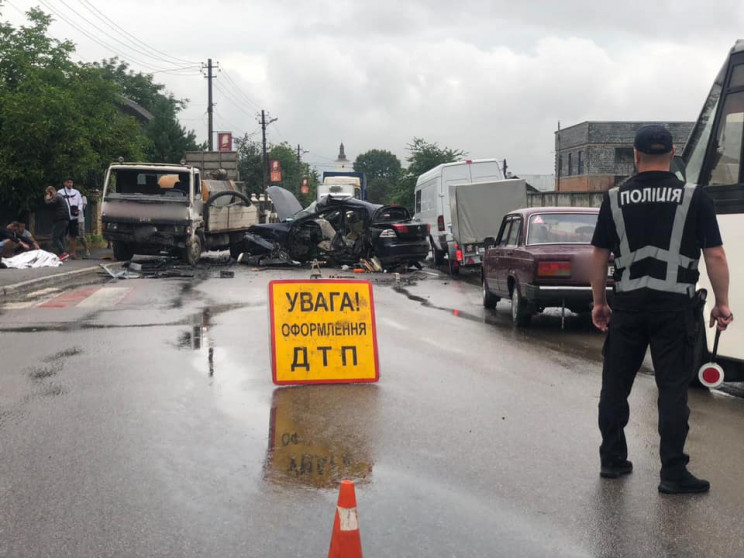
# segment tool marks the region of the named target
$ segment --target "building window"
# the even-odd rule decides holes
[[[572,174],[572,154],[570,153],[568,154],[567,165],[567,176],[573,175]]]
[[[583,151],[578,151],[578,159],[577,163],[578,167],[577,172],[578,175],[583,175],[584,173],[584,166]]]
[[[632,147],[616,147],[614,151],[615,165],[634,165],[634,155]]]

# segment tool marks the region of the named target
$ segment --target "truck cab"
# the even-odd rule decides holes
[[[187,165],[140,163],[118,163],[109,166],[105,178],[101,218],[104,238],[112,242],[114,255],[117,260],[129,260],[135,254],[147,254],[174,253],[190,264],[196,264],[203,250],[232,248],[239,245],[243,233],[252,225],[258,223],[258,212],[247,197],[235,189],[234,182],[227,180],[202,180],[200,169]]]

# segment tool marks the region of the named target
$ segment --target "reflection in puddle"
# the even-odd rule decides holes
[[[210,309],[204,309],[201,313],[191,317],[191,323],[188,331],[182,333],[179,337],[178,346],[196,351],[201,351],[203,347],[207,349],[207,357],[209,372],[208,374],[211,378],[214,374],[214,346],[208,334],[210,326],[211,314]]]
[[[276,483],[300,485],[315,488],[335,488],[342,479],[370,482],[374,462],[371,452],[370,434],[375,428],[377,413],[377,387],[370,385],[324,385],[277,388],[273,392],[270,422],[269,445],[264,466],[266,480]]]

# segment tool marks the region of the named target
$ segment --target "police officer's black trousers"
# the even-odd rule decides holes
[[[689,457],[683,452],[688,430],[689,409],[687,405],[688,386],[694,374],[693,351],[698,324],[693,308],[673,311],[657,312],[631,312],[619,310],[613,312],[603,352],[604,361],[599,409],[599,426],[602,436],[600,455],[602,464],[610,465],[626,460],[628,451],[624,431],[629,419],[628,399],[636,374],[643,362],[647,348],[650,346],[658,392],[658,428],[660,436],[661,478],[673,481],[685,472]]]

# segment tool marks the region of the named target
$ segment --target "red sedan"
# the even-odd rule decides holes
[[[563,307],[580,314],[590,313],[592,305],[592,297],[588,274],[589,262],[592,250],[591,241],[599,210],[595,208],[561,207],[541,207],[516,210],[504,216],[497,239],[486,239],[486,249],[483,259],[482,270],[483,303],[486,308],[494,308],[500,298],[509,298],[512,302],[512,319],[516,326],[528,326],[532,316],[548,307]],[[611,287],[614,267],[610,265],[608,272],[608,291]]]

